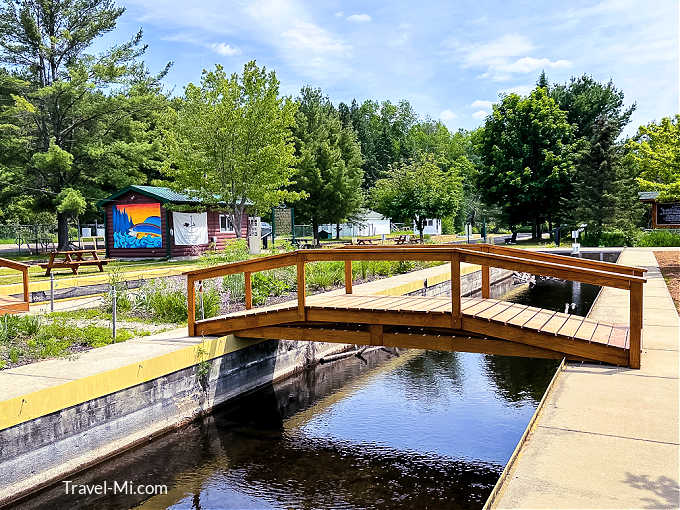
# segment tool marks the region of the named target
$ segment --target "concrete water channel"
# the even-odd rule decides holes
[[[559,364],[555,361],[474,354],[410,350],[401,352],[376,349],[362,355],[322,364],[231,401],[202,418],[68,479],[77,484],[98,483],[104,480],[132,480],[139,483],[167,484],[168,494],[149,497],[145,495],[65,496],[63,485],[57,484],[19,503],[21,508],[313,508],[481,508],[491,493],[535,411]],[[514,285],[507,279],[495,288],[494,294],[508,300],[564,312],[566,303],[576,303],[574,313],[586,315],[600,288],[584,284],[550,280]],[[446,283],[439,283],[423,292],[446,293]]]

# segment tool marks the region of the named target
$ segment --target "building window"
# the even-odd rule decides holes
[[[426,222],[426,224],[428,227],[432,227],[434,225],[433,220],[434,219],[427,219]]]
[[[220,215],[219,220],[220,232],[235,232],[234,225],[232,219],[229,215]]]

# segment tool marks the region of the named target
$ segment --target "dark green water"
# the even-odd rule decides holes
[[[72,479],[77,484],[131,480],[136,484],[166,484],[169,494],[154,497],[126,495],[90,496],[64,495],[64,485],[53,486],[20,506],[27,508],[161,508],[184,509],[300,508],[374,509],[391,508],[481,508],[515,447],[556,369],[556,361],[429,351],[403,351],[397,354],[374,350],[362,360],[354,357],[322,366],[266,388],[219,409],[206,418],[109,461]],[[542,282],[530,289],[525,286],[508,294],[511,299],[561,311],[578,295],[579,314],[590,308],[598,289],[584,284],[575,289],[570,282]]]

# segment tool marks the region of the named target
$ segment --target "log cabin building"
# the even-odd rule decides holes
[[[106,258],[173,258],[199,255],[208,249],[223,249],[229,240],[236,238],[236,231],[226,207],[222,210],[217,209],[205,210],[200,200],[164,187],[131,185],[98,202],[98,207],[105,213]],[[240,226],[242,237],[246,237],[249,218],[245,213]],[[181,206],[181,211],[173,210],[173,206]]]

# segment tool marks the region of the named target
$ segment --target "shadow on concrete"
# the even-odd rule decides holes
[[[647,475],[637,475],[627,472],[625,481],[624,482],[634,488],[645,491],[651,496],[640,498],[648,504],[643,508],[652,509],[680,508],[680,487],[677,481],[664,476],[659,477],[655,479],[651,478]]]

